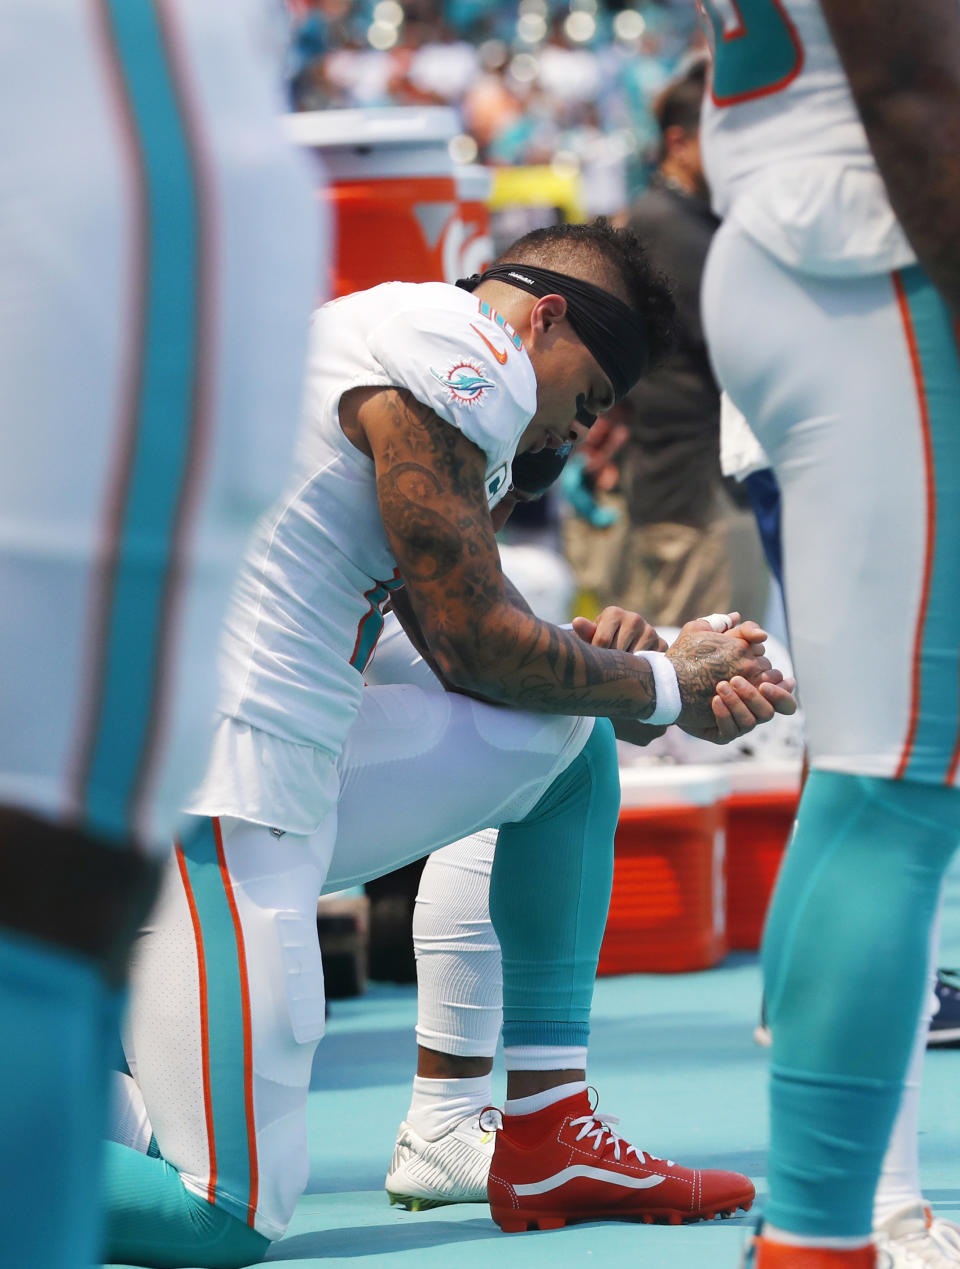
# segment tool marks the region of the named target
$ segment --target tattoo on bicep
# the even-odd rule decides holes
[[[440,465],[449,476],[453,493],[466,491],[471,483],[467,475],[465,458],[461,451],[462,433],[438,417],[433,410],[415,397],[407,389],[397,388],[387,393],[387,409],[394,427],[410,449],[410,442],[436,465]]]
[[[377,485],[382,517],[406,582],[437,583],[449,578],[449,589],[431,600],[434,609],[460,602],[476,603],[494,590],[498,596],[499,564],[486,502],[482,456],[463,435],[406,391],[398,388],[385,393],[385,406],[393,434],[384,444],[377,461]],[[460,569],[456,580],[449,576]]]
[[[396,540],[397,553],[406,582],[435,581],[448,574],[458,566],[463,556],[463,542],[461,530],[439,512],[425,504],[425,500],[440,491],[440,484],[434,472],[421,464],[407,461],[395,464],[378,479],[378,494],[385,523],[389,532]]]

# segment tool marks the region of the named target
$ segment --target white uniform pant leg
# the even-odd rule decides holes
[[[128,1051],[161,1152],[193,1192],[214,1202],[274,1240],[283,1234],[307,1179],[306,1099],[314,1050],[323,1030],[322,970],[315,930],[315,906],[333,850],[327,888],[336,889],[383,873],[488,825],[523,818],[587,742],[593,720],[523,714],[409,686],[368,688],[342,757],[338,812],[307,838],[237,821],[200,820],[171,863],[160,902],[135,952]]]
[[[703,297],[705,328],[718,377],[773,461],[783,495],[784,570],[792,649],[806,715],[811,759],[817,768],[887,778],[898,776],[936,783],[957,783],[960,690],[957,630],[960,609],[960,374],[953,324],[931,286],[917,269],[860,278],[824,279],[789,271],[729,222],[715,236],[705,275]]]
[[[337,839],[325,888],[338,889],[374,878],[479,830],[525,818],[562,771],[577,757],[593,729],[593,719],[531,714],[485,704],[452,693],[429,691],[408,684],[365,688],[361,706],[342,753]]]
[[[282,1236],[307,1181],[306,1102],[314,1051],[324,1029],[323,975],[316,932],[316,905],[335,832],[335,814],[312,836],[275,835],[267,828],[233,820],[201,820],[170,863],[159,903],[135,951],[126,1048],[162,1155],[192,1192],[222,1207],[272,1240]]]

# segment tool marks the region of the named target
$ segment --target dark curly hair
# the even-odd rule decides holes
[[[496,260],[495,264],[528,264],[556,270],[592,282],[616,295],[644,320],[649,334],[650,368],[661,363],[672,349],[675,341],[675,307],[669,280],[653,266],[637,235],[627,228],[615,228],[606,217],[600,217],[582,224],[560,224],[531,231],[510,245]]]

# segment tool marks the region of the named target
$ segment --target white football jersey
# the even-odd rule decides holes
[[[705,101],[701,128],[704,162],[716,212],[732,219],[784,263],[820,275],[864,274],[898,268],[914,261],[914,255],[892,211],[837,54],[817,0],[700,0],[701,13],[714,53],[712,80]]]
[[[487,496],[491,508],[505,496],[517,443],[536,410],[538,382],[520,338],[494,309],[468,292],[443,283],[389,283],[334,301],[317,311],[313,318],[298,453],[286,494],[259,524],[236,585],[221,650],[221,721],[207,778],[188,810],[203,814],[236,816],[294,832],[313,832],[336,798],[336,761],[360,702],[364,668],[382,628],[381,609],[391,590],[402,583],[380,519],[373,462],[349,443],[339,424],[338,403],[346,390],[363,386],[403,386],[485,453]]]

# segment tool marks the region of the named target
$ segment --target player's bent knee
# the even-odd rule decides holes
[[[559,773],[531,813],[526,818],[527,822],[559,813],[578,802],[588,802],[595,814],[611,819],[614,827],[619,810],[620,791],[617,747],[612,725],[607,718],[595,718],[591,732],[577,756]]]
[[[271,1244],[269,1239],[226,1211],[194,1196],[188,1196],[192,1206],[198,1231],[198,1260],[183,1260],[183,1267],[195,1263],[206,1269],[241,1269],[261,1262]]]
[[[104,1192],[106,1216],[106,1263],[133,1264],[158,1269],[238,1269],[261,1262],[270,1246],[270,1240],[238,1217],[187,1190],[177,1170],[160,1158],[150,1157],[114,1142],[106,1142],[104,1152]]]

